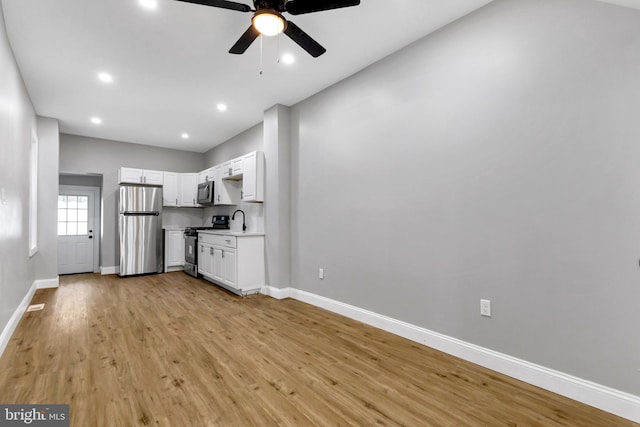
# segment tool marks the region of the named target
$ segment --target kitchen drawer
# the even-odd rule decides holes
[[[205,233],[198,233],[198,238],[199,242],[205,243],[213,245],[226,247],[231,248],[236,248],[236,237],[228,235],[220,235]]]

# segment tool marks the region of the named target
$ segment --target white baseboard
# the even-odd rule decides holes
[[[384,330],[506,375],[630,420],[640,423],[640,397],[617,390],[523,360],[466,342],[404,322],[347,304],[294,288],[280,289],[266,286],[262,289],[262,293],[279,299],[290,297]]]
[[[290,290],[293,288],[277,288],[269,286],[263,286],[260,292],[265,295],[270,296],[276,299],[282,299],[290,297]]]
[[[21,302],[14,312],[0,335],[0,355],[1,357],[12,336],[22,317],[29,305],[36,290],[36,282],[34,282]]]
[[[118,274],[119,272],[119,266],[104,267],[102,266],[101,265],[100,270],[101,275]]]
[[[55,276],[57,277],[53,279],[42,279],[34,281],[34,284],[36,288],[37,289],[59,288],[59,276]]]

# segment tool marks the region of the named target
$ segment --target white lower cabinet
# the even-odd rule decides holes
[[[198,244],[198,273],[206,277],[213,277],[214,271],[214,266],[213,248],[211,245],[200,242]]]
[[[212,231],[198,232],[198,272],[205,278],[234,292],[242,295],[257,292],[262,288],[265,282],[264,235],[260,234],[244,234],[240,235],[216,234]]]
[[[181,270],[184,268],[185,258],[185,252],[184,229],[171,229],[165,231],[164,272]]]

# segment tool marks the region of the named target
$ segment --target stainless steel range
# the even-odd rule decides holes
[[[229,215],[224,215],[222,216],[213,216],[212,221],[212,226],[192,227],[186,228],[184,233],[185,239],[185,261],[184,272],[194,277],[198,277],[198,253],[197,249],[198,241],[198,231],[202,230],[223,229],[229,229]]]

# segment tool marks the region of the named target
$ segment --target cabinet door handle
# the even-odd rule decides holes
[[[195,205],[195,198],[191,199],[193,200],[193,204]]]
[[[210,251],[210,255],[213,255],[213,249],[211,246]]]
[[[176,197],[176,202],[175,203],[177,207],[178,204],[178,200]]]
[[[228,175],[231,176],[232,174],[232,168],[230,167],[228,171]]]
[[[200,247],[201,251],[202,254],[204,250],[204,246],[201,245]]]
[[[241,192],[241,200],[244,198],[242,189]]]
[[[224,258],[224,250],[221,250],[222,258]]]

